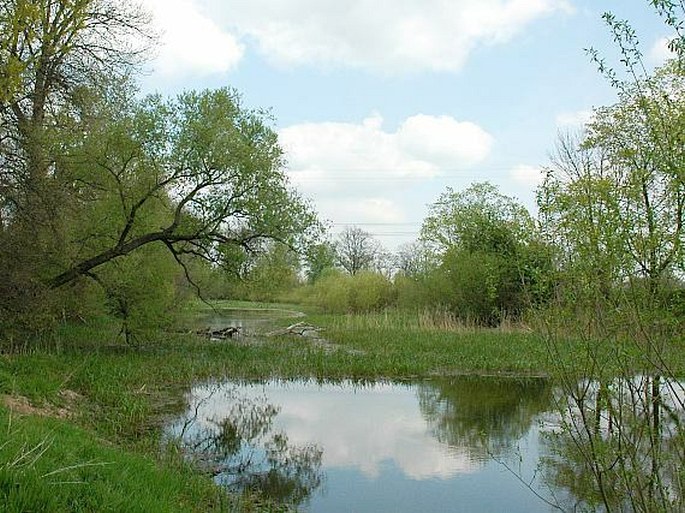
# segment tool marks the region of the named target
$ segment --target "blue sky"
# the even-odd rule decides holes
[[[669,33],[645,0],[146,0],[162,43],[142,83],[142,91],[174,94],[183,90],[231,86],[241,91],[247,106],[270,109],[288,160],[288,172],[294,185],[312,201],[335,235],[348,225],[357,225],[373,234],[390,249],[416,237],[428,206],[449,186],[459,191],[475,181],[490,181],[534,211],[534,190],[560,130],[576,129],[595,107],[614,103],[615,95],[583,50],[592,46],[616,64],[616,50],[600,15],[607,10],[629,20],[637,30],[648,65],[659,65],[666,57],[664,39]]]

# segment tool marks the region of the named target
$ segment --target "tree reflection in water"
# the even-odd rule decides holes
[[[197,402],[192,409],[193,413],[186,418],[177,439],[184,451],[202,468],[213,474],[219,483],[233,491],[248,491],[259,494],[279,502],[297,506],[305,502],[322,483],[323,473],[321,468],[322,450],[316,445],[295,446],[290,443],[286,434],[274,429],[274,421],[280,409],[269,403],[266,397],[243,397],[234,389],[226,393],[231,402],[230,408],[209,420],[199,418],[198,413],[203,403],[207,401],[218,391],[225,392],[225,388],[217,385],[208,396]]]
[[[546,462],[548,479],[556,486],[567,489],[575,498],[574,511],[639,512],[649,513],[685,511],[685,429],[685,390],[681,383],[651,376],[643,376],[629,379],[615,379],[600,383],[588,380],[578,383],[559,400],[562,416],[560,429],[549,434],[549,445],[553,454]]]
[[[435,380],[417,386],[420,409],[432,433],[440,442],[455,447],[469,448],[471,459],[482,461],[514,451],[519,439],[527,433],[537,416],[551,408],[552,390],[549,381],[541,378],[504,378],[469,376],[462,376],[453,379]]]

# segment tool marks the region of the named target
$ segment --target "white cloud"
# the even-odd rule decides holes
[[[220,4],[204,0],[204,5],[242,37],[256,42],[260,52],[277,65],[287,66],[308,64],[349,66],[389,72],[408,72],[426,70],[455,72],[461,68],[472,50],[479,45],[498,44],[508,41],[536,20],[560,12],[571,12],[569,0],[413,0],[349,0],[345,2],[334,0],[295,0],[276,2],[272,0],[228,0]]]
[[[561,129],[581,129],[593,119],[594,112],[591,108],[586,110],[581,110],[573,112],[563,112],[556,116],[556,126]]]
[[[400,192],[424,183],[446,171],[453,175],[458,170],[471,167],[481,162],[489,155],[493,141],[491,135],[475,123],[460,121],[448,116],[415,115],[404,120],[395,132],[383,130],[383,120],[380,114],[373,114],[359,123],[306,123],[283,128],[278,135],[287,155],[290,176],[300,191],[313,198],[322,216],[335,222],[378,223],[393,223],[406,221],[410,209],[414,215],[418,207],[408,202],[399,203]]]
[[[538,167],[527,165],[518,165],[511,170],[510,175],[514,181],[527,186],[535,187],[542,183],[545,177],[543,170]]]
[[[320,213],[329,218],[350,220],[354,223],[402,223],[406,218],[405,213],[392,199],[381,197],[359,197],[351,202],[345,198],[341,200],[330,200],[323,203],[326,210]]]
[[[481,127],[471,122],[460,122],[449,116],[429,116],[421,114],[408,118],[400,127],[397,133],[398,142],[408,153],[425,162],[430,162],[447,167],[456,166],[469,166],[483,160],[490,150],[492,139]]]
[[[668,47],[670,40],[668,37],[662,37],[653,43],[648,54],[648,58],[651,63],[656,66],[659,66],[663,64],[668,60],[674,58],[676,55]]]
[[[187,76],[193,74],[205,75],[226,72],[236,66],[244,55],[244,46],[230,33],[221,29],[214,21],[202,13],[191,0],[144,0],[144,5],[153,15],[153,25],[161,37],[158,54],[153,64],[154,71],[165,77]]]
[[[192,398],[190,412],[196,407],[198,414],[196,427],[213,428],[210,419],[220,420],[231,408],[236,399],[259,400],[265,396],[280,411],[274,420],[274,427],[285,432],[290,443],[296,446],[315,444],[323,449],[323,465],[328,468],[355,468],[368,478],[377,478],[387,462],[392,461],[403,474],[412,480],[447,479],[459,474],[476,472],[483,465],[482,460],[471,458],[468,447],[447,446],[432,436],[416,402],[415,393],[411,388],[400,388],[390,385],[376,384],[357,389],[343,388],[333,384],[320,386],[303,384],[291,385],[305,393],[296,393],[268,382],[262,386],[244,387],[232,390],[227,394],[208,395],[208,389],[195,388],[196,397]],[[355,415],[345,416],[345,422],[341,422],[341,413],[355,411]]]
[[[452,447],[449,451],[429,434],[426,424],[414,402],[406,400],[412,395],[411,390],[401,393],[384,391],[381,385],[355,391],[339,390],[335,392],[335,402],[326,394],[309,394],[300,397],[284,396],[279,397],[281,409],[277,422],[285,428],[292,442],[304,444],[314,441],[324,448],[324,464],[328,467],[357,467],[367,478],[378,478],[383,462],[392,461],[408,477],[415,480],[436,479],[447,479],[459,473],[469,473],[478,469],[479,464],[469,458],[466,448]],[[355,411],[365,414],[347,418],[345,423],[340,422],[337,412],[346,406],[353,406]]]
[[[442,169],[458,169],[472,166],[482,161],[488,156],[492,143],[492,136],[479,126],[470,122],[461,122],[449,116],[430,116],[421,114],[407,118],[394,133],[385,131],[382,126],[383,120],[379,114],[374,114],[358,124],[330,122],[298,124],[282,129],[279,134],[280,141],[287,153],[291,177],[303,190],[325,194],[333,192],[337,195],[343,189],[357,189],[360,183],[372,180],[383,180],[385,186],[390,187],[406,179],[429,179],[439,174]]]

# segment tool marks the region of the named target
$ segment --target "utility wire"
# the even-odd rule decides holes
[[[333,222],[330,224],[337,226],[413,226],[422,224],[422,222],[418,221],[416,222]]]
[[[433,180],[448,180],[481,177],[487,173],[506,171],[511,171],[516,165],[505,167],[498,167],[463,170],[451,168],[441,170],[428,174],[413,170],[399,171],[391,168],[385,169],[372,168],[368,169],[360,168],[327,168],[323,169],[287,170],[291,177],[303,182],[355,181],[372,181],[385,180],[402,181]],[[323,173],[319,175],[306,175],[312,173]]]

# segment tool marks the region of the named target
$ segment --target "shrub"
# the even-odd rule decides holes
[[[387,278],[380,274],[369,271],[362,271],[353,276],[349,277],[350,284],[349,291],[349,299],[348,310],[354,312],[369,312],[379,310],[391,304],[393,297],[392,284]]]

